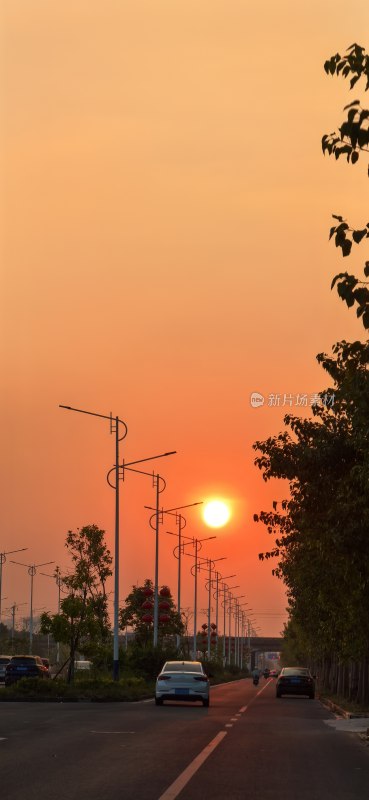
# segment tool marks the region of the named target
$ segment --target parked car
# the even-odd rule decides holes
[[[42,662],[42,658],[38,656],[22,655],[17,655],[12,657],[6,667],[5,678],[5,686],[9,686],[21,679],[25,677],[34,677],[46,679],[50,677],[47,669]]]
[[[156,705],[162,705],[165,700],[196,701],[201,701],[205,707],[209,707],[209,680],[200,661],[167,661],[164,665],[156,680],[155,699]]]
[[[7,664],[11,661],[11,656],[4,655],[0,655],[0,682],[4,682],[5,680],[5,673]]]
[[[78,660],[74,662],[74,669],[77,671],[90,670],[93,666],[91,661],[85,660]]]
[[[305,695],[311,699],[314,699],[315,695],[315,685],[314,676],[312,676],[309,669],[300,667],[286,667],[282,669],[280,674],[276,683],[276,697],[280,698],[284,695],[288,694],[293,695]]]
[[[269,673],[269,677],[278,677],[279,673],[280,672],[276,669],[271,669]]]

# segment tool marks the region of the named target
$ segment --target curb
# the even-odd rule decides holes
[[[340,716],[345,719],[357,719],[369,717],[367,712],[351,712],[344,709],[337,704],[327,698],[323,696],[319,696],[319,699],[322,705]]]

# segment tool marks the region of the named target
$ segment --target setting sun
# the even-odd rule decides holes
[[[205,521],[208,526],[216,528],[224,526],[228,521],[230,517],[230,509],[228,505],[224,502],[219,500],[214,500],[207,503],[204,508],[203,515]]]

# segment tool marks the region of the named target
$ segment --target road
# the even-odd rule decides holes
[[[369,795],[369,750],[355,733],[333,728],[334,716],[318,702],[300,698],[275,699],[275,681],[263,681],[256,688],[249,679],[211,688],[211,704],[208,710],[199,705],[172,704],[156,707],[153,702],[97,704],[85,703],[0,703],[0,775],[1,797],[5,800],[30,800],[42,798],[53,800],[174,800],[178,797],[182,800],[296,800],[362,800]]]

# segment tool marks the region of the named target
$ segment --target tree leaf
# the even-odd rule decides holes
[[[366,228],[361,230],[357,230],[353,231],[352,237],[355,242],[355,243],[359,244],[363,238],[367,236],[367,232]]]

